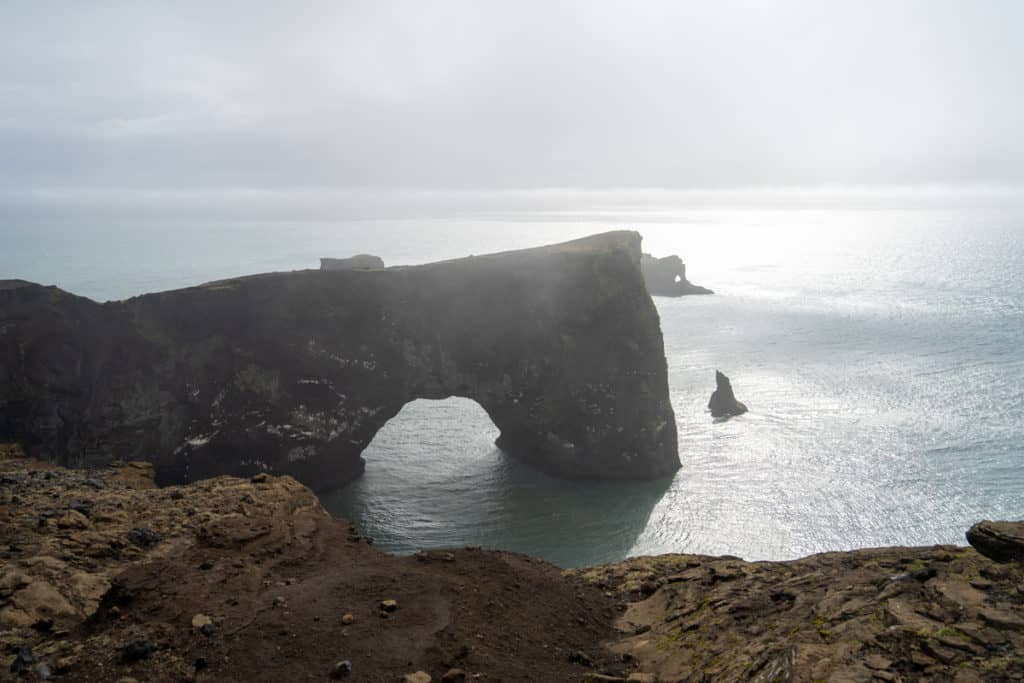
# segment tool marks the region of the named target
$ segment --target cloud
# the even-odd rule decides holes
[[[1011,0],[971,3],[919,0],[855,3],[827,1],[689,3],[655,2],[501,2],[199,3],[115,2],[78,4],[38,2],[0,7],[0,183],[13,189],[70,188],[163,191],[233,189],[360,188],[484,189],[554,187],[743,187],[748,186],[1024,183],[1024,91],[1018,86],[1024,48],[1016,33],[1024,18],[1024,5]]]

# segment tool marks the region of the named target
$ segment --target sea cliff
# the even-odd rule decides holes
[[[622,230],[556,245],[408,267],[301,271],[250,276],[102,304],[50,287],[14,280],[0,282],[0,440],[20,443],[30,455],[76,467],[136,459],[152,461],[160,484],[178,483],[220,475],[288,474],[317,489],[335,488],[362,474],[362,453],[378,430],[408,402],[418,398],[468,397],[480,403],[498,429],[501,450],[563,478],[652,479],[669,475],[679,468],[676,423],[668,392],[667,369],[659,317],[641,274],[641,236]]]

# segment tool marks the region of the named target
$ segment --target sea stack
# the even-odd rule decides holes
[[[716,389],[712,394],[708,406],[713,417],[727,417],[740,415],[748,411],[747,407],[736,399],[729,378],[721,372],[716,369]]]

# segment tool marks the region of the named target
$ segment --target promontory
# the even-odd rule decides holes
[[[339,486],[363,472],[362,452],[377,431],[411,399],[461,396],[477,400],[500,431],[498,446],[546,471],[570,478],[658,478],[678,469],[676,424],[669,398],[666,363],[659,318],[641,273],[641,236],[621,230],[552,246],[404,267],[313,270],[253,275],[103,304],[51,287],[15,280],[0,281],[0,442],[17,443],[31,456],[78,468],[139,459],[153,461],[160,484],[180,483],[217,475],[289,474],[318,489]]]

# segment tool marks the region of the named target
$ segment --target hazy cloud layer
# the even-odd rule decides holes
[[[31,2],[0,5],[0,182],[6,189],[0,200],[30,202],[49,193],[141,189],[163,193],[239,188],[280,191],[298,188],[337,188],[722,187],[842,184],[1024,184],[1023,3],[1014,1],[689,2],[380,2]]]

